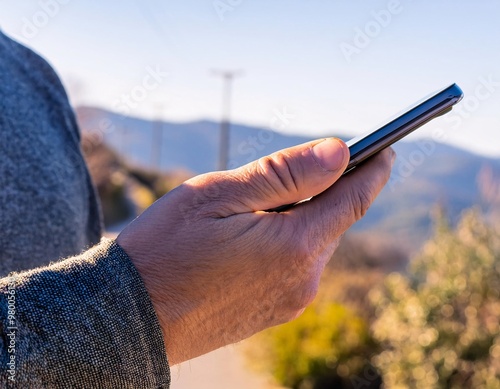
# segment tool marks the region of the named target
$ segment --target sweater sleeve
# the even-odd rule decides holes
[[[153,307],[146,289],[139,274],[125,252],[113,240],[103,239],[98,245],[83,254],[46,267],[20,273],[13,273],[0,280],[0,360],[1,366],[0,387],[28,388],[170,388],[170,373],[161,330]]]

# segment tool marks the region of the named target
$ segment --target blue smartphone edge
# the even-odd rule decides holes
[[[393,117],[377,129],[366,133],[350,140],[346,143],[350,151],[350,161],[343,175],[347,173],[374,154],[391,145],[431,120],[445,113],[463,98],[463,93],[460,87],[454,83],[429,95],[418,101],[401,113]],[[284,212],[298,203],[293,203],[267,210],[267,212]]]
[[[427,96],[417,102],[405,110],[403,114],[399,114],[389,120],[377,129],[366,133],[350,140],[346,143],[350,151],[350,162],[346,171],[350,170],[377,152],[389,146],[431,120],[447,112],[455,104],[461,100],[463,96],[463,92],[459,86],[454,83]]]

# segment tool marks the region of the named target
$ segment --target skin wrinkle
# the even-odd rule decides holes
[[[262,181],[263,185],[250,185],[252,181],[255,181],[255,174],[260,175],[259,170],[249,168],[242,173],[238,174],[233,171],[228,172],[229,176],[222,185],[226,186],[226,190],[221,192],[228,193],[227,197],[216,199],[218,209],[223,209],[222,217],[229,217],[234,215],[238,215],[242,213],[252,213],[260,211],[254,203],[248,200],[249,195],[253,192],[257,192],[255,197],[260,198],[266,194],[266,190],[272,190],[263,179]],[[245,209],[244,212],[240,210]]]
[[[368,163],[356,169],[357,171],[341,177],[337,184],[329,188],[325,191],[308,202],[294,207],[304,219],[307,224],[318,225],[319,230],[329,233],[330,235],[343,233],[354,223],[359,220],[360,214],[356,208],[357,204],[358,190],[366,191],[368,187],[372,188],[367,191],[372,197],[380,193],[380,187],[376,180],[373,180],[372,168],[380,169],[381,175],[379,179],[386,183],[389,178],[392,161],[392,149],[387,149],[371,158]],[[311,219],[310,215],[315,213],[323,202],[330,204],[325,207],[327,214],[336,215],[336,217],[321,218],[319,223]]]
[[[284,185],[286,188],[288,193],[300,193],[299,187],[302,186],[298,184],[298,178],[295,177],[295,173],[293,167],[293,165],[289,163],[287,158],[283,158],[282,160],[284,165],[286,165],[286,166],[285,172],[288,173],[284,176],[290,180],[284,180],[288,183],[290,181],[291,181],[291,185]]]
[[[197,177],[190,180],[190,183],[201,189],[202,195],[197,194],[194,198],[194,205],[200,215],[210,217],[216,219],[221,219],[231,216],[235,213],[233,205],[235,201],[239,201],[240,196],[236,194],[234,190],[228,190],[229,188],[226,183],[220,181],[218,175],[212,173],[208,173],[200,176],[201,180],[199,182]],[[213,193],[209,192],[210,188],[214,187],[219,188]]]
[[[218,219],[230,218],[241,214],[236,211],[246,205],[241,199],[244,195],[243,191],[231,191],[231,193],[225,197],[228,201],[223,202],[219,202],[219,204],[214,212],[216,214],[215,218]],[[247,210],[246,213],[253,213],[253,210]]]
[[[366,213],[371,205],[374,194],[377,190],[372,185],[366,184],[362,186],[357,186],[353,185],[351,188],[351,192],[349,197],[352,201],[348,202],[351,206],[352,213],[355,215],[356,221],[361,219]],[[389,157],[382,161],[381,158],[374,160],[380,164],[392,166],[394,160],[393,157],[393,153],[391,149],[389,149],[390,152]],[[389,175],[387,175],[385,180],[389,180]]]
[[[277,166],[271,156],[267,156],[259,159],[258,162],[259,169],[258,173],[259,175],[259,179],[264,182],[265,185],[260,185],[257,187],[261,188],[263,194],[267,194],[270,198],[274,199],[279,198],[282,193],[286,192],[286,186],[279,175]],[[273,185],[273,183],[277,183],[280,185]]]
[[[225,228],[228,232],[226,235],[225,241],[229,240],[240,241],[243,246],[246,242],[244,238],[248,234],[252,233],[252,231],[266,222],[264,219],[265,215],[258,215],[254,213],[248,213],[248,217],[244,221],[248,220],[251,222],[242,223],[241,222],[242,226],[236,229],[232,229],[230,225],[225,226]],[[234,218],[237,215],[232,215],[225,218],[226,219]],[[266,234],[261,234],[263,238]]]

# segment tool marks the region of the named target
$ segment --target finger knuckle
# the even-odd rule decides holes
[[[317,293],[319,281],[318,272],[315,266],[305,266],[304,267],[295,269],[294,280],[292,284],[287,284],[287,292],[285,296],[284,295],[287,307],[293,311],[299,310],[304,308],[312,302]]]
[[[382,168],[384,182],[385,182],[389,179],[391,172],[393,164],[393,158],[395,158],[395,152],[391,149],[389,149],[385,152],[384,157],[385,157],[383,161],[383,170]]]
[[[266,180],[268,186],[272,188],[272,190],[278,194],[285,192],[288,193],[297,193],[299,185],[298,174],[293,168],[289,162],[287,156],[282,153],[272,155],[259,158],[258,165],[261,171],[262,175]]]
[[[292,293],[290,300],[288,303],[288,308],[287,312],[286,321],[290,321],[295,319],[302,314],[305,309],[313,302],[317,294],[318,289],[317,285],[309,285],[306,287],[298,290]]]
[[[302,238],[296,240],[293,246],[294,255],[296,264],[300,269],[304,263],[308,263],[310,258],[312,254],[311,251],[311,247],[309,239]]]
[[[303,310],[313,302],[316,296],[318,291],[318,286],[315,284],[311,284],[313,285],[308,285],[308,287],[300,292],[296,297],[297,308]]]
[[[373,198],[371,188],[365,186],[361,186],[352,194],[351,198],[351,202],[352,210],[356,220],[360,220],[366,214],[372,203]]]

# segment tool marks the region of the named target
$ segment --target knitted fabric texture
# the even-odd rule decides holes
[[[170,373],[161,331],[153,306],[140,276],[125,252],[113,241],[105,239],[100,242],[101,228],[99,205],[81,152],[79,131],[65,92],[57,76],[47,62],[33,52],[9,39],[0,32],[0,278],[0,320],[0,388],[169,388]],[[20,271],[34,269],[6,276],[12,271]],[[48,267],[35,268],[59,260]],[[98,243],[95,247],[81,254],[86,249]]]
[[[80,254],[83,250],[98,243],[101,235],[100,213],[96,196],[80,148],[80,134],[65,92],[57,76],[47,62],[33,52],[9,39],[0,32],[0,276],[6,275],[13,270],[31,269],[68,256]]]

